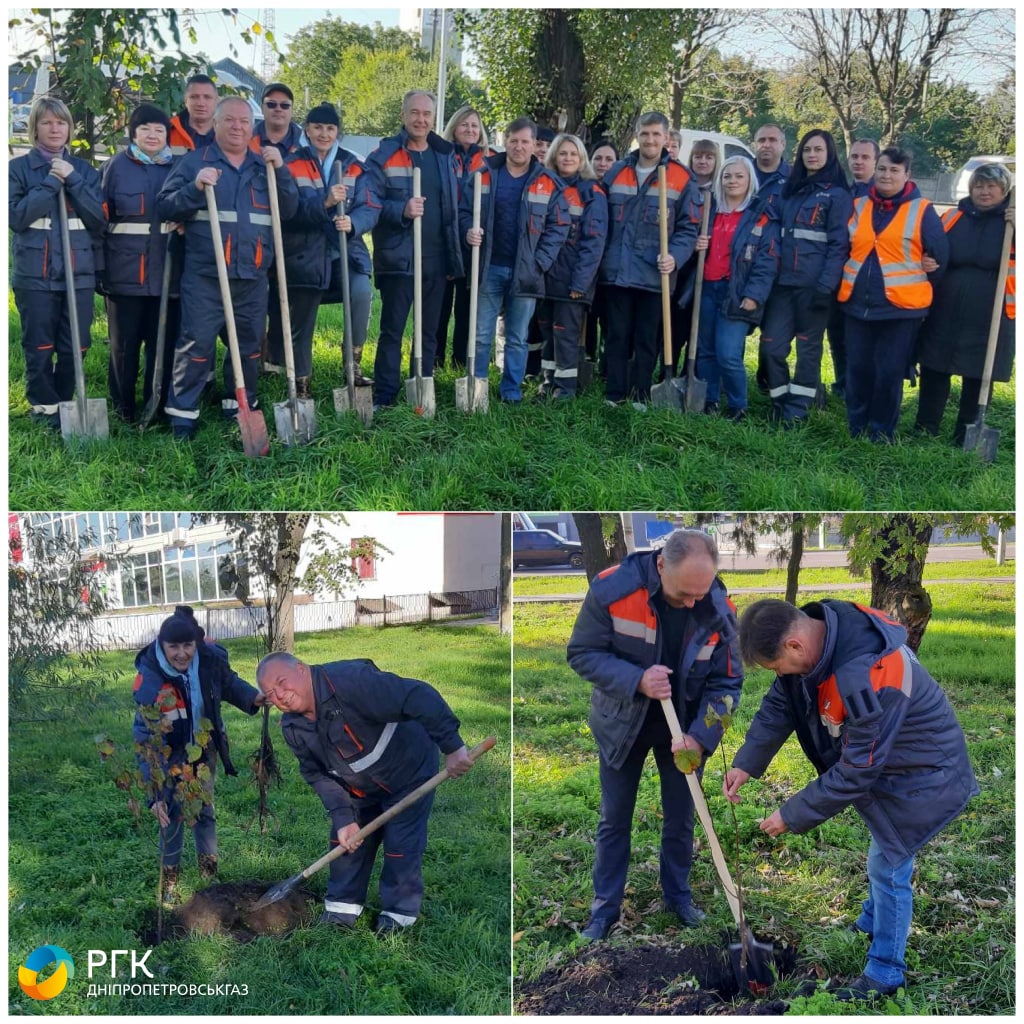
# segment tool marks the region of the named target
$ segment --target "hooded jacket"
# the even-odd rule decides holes
[[[640,153],[636,150],[610,167],[601,184],[608,194],[609,222],[608,239],[600,269],[600,282],[618,287],[660,292],[662,276],[657,265],[660,248],[658,168],[653,169],[639,188],[636,170]],[[663,150],[659,164],[666,167],[667,186],[668,252],[674,257],[676,268],[670,276],[671,288],[675,287],[677,275],[693,254],[700,223],[701,201],[695,181],[688,170],[669,157],[667,150]]]
[[[826,631],[821,661],[805,676],[777,677],[756,713],[733,765],[759,778],[793,731],[819,776],[783,804],[779,811],[789,831],[804,833],[853,805],[891,865],[903,862],[963,811],[969,800],[980,792],[968,755],[965,737],[945,693],[906,645],[906,629],[876,610],[849,602],[826,600],[804,606],[803,612],[825,623]]]
[[[511,287],[516,295],[543,298],[545,294],[545,276],[553,265],[569,234],[570,218],[562,180],[532,156],[522,193],[517,223],[518,235]],[[480,257],[480,281],[485,279],[493,255],[496,181],[497,172],[507,164],[507,154],[501,153],[486,159],[482,170],[481,225],[484,233]],[[463,188],[460,206],[459,229],[463,239],[472,226],[473,184],[472,175]]]
[[[408,134],[403,127],[396,136],[383,139],[377,149],[370,153],[365,162],[370,192],[369,202],[379,208],[379,216],[372,233],[373,247],[373,268],[375,274],[397,274],[411,277],[413,272],[413,220],[404,216],[405,205],[412,196],[412,178],[413,162],[407,148]],[[437,158],[441,179],[441,215],[444,228],[445,275],[453,278],[463,276],[462,248],[458,234],[458,183],[453,144],[431,131],[427,137],[428,148]]]
[[[175,241],[168,229],[169,222],[160,220],[157,211],[157,195],[171,172],[172,164],[144,164],[128,149],[117,154],[103,165],[101,182],[109,220],[104,242],[103,289],[107,294],[156,297],[161,294],[163,271],[169,248],[177,252],[180,265],[181,240]],[[171,294],[177,294],[177,283],[172,277]]]
[[[316,720],[292,712],[281,716],[282,735],[299,760],[301,775],[318,794],[336,830],[354,822],[359,802],[377,803],[414,788],[438,772],[438,748],[447,755],[463,746],[457,718],[437,691],[427,683],[382,671],[368,658],[311,666]]]
[[[163,721],[172,727],[163,737],[163,744],[172,750],[165,766],[187,763],[186,747],[191,744],[195,725],[187,676],[167,673],[160,664],[157,653],[158,641],[153,641],[134,658],[137,671],[133,686],[133,696],[137,705],[160,707]],[[251,716],[259,710],[254,702],[260,692],[243,680],[231,669],[227,650],[210,640],[199,640],[196,648],[199,664],[199,681],[203,704],[203,715],[212,725],[210,743],[199,760],[208,763],[214,753],[219,755],[226,775],[238,775],[231,761],[228,738],[222,716],[222,702],[226,701]],[[135,717],[133,732],[135,743],[148,743],[152,735],[149,724],[139,710]],[[148,777],[148,766],[141,757],[139,761],[144,775]]]
[[[664,638],[655,600],[662,587],[656,564],[658,552],[638,552],[594,578],[576,621],[567,650],[568,664],[584,679],[593,684],[589,724],[603,758],[614,770],[622,767],[639,734],[652,701],[637,690],[645,669],[661,663]],[[720,579],[716,577],[710,591],[692,609],[678,665],[672,667],[672,699],[684,729],[710,756],[722,738],[720,724],[706,725],[703,718],[709,704],[724,714],[726,697],[732,697],[734,711],[739,704],[743,677],[734,608]]]
[[[205,191],[195,186],[195,178],[203,167],[212,166],[222,172],[215,188],[222,240],[229,279],[253,280],[266,275],[273,263],[274,252],[268,177],[263,159],[247,150],[240,166],[236,168],[215,142],[187,155],[174,166],[158,195],[158,217],[185,223],[186,267],[202,276],[217,277],[217,269]],[[298,207],[298,188],[286,165],[275,173],[282,224],[293,217]]]
[[[547,297],[569,300],[571,291],[582,293],[582,299],[574,300],[590,304],[596,291],[597,275],[607,239],[608,221],[607,197],[602,186],[594,180],[585,180],[578,177],[567,183],[564,192],[570,219],[569,234],[545,278],[545,292]]]
[[[61,237],[59,202],[66,202],[76,290],[94,289],[102,263],[102,247],[106,218],[99,174],[90,164],[65,152],[63,156],[74,168],[62,186],[60,180],[50,173],[50,162],[34,147],[28,154],[14,159],[9,163],[9,228],[14,234],[12,242],[12,287],[21,289],[64,292],[66,286],[64,272],[65,262]]]

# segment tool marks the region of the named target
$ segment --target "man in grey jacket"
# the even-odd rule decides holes
[[[739,789],[752,777],[760,777],[793,731],[819,776],[763,821],[760,827],[766,834],[804,833],[853,805],[872,834],[866,863],[870,890],[854,929],[867,934],[870,941],[864,974],[833,993],[838,1000],[862,1000],[895,993],[904,981],[904,954],[912,916],[912,878],[915,852],[963,811],[969,800],[980,791],[968,758],[965,737],[946,695],[906,645],[905,627],[872,608],[848,602],[825,600],[799,608],[781,600],[766,599],[747,607],[740,621],[740,643],[744,661],[773,670],[778,675],[760,706],[723,782],[723,793],[733,804],[740,801]]]

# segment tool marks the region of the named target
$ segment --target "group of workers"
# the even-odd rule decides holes
[[[143,401],[159,381],[162,407],[178,440],[195,435],[203,393],[215,377],[216,342],[227,326],[205,190],[213,186],[248,403],[258,409],[258,374],[284,370],[282,304],[270,271],[274,258],[270,188],[275,187],[281,218],[297,395],[310,397],[313,337],[320,305],[341,301],[343,275],[349,276],[355,384],[372,387],[374,409],[394,405],[400,390],[402,340],[415,299],[413,222],[421,220],[422,377],[444,363],[453,309],[452,364],[465,364],[472,333],[475,376],[486,379],[493,348],[501,360],[500,399],[521,403],[524,380],[535,374],[539,399],[573,398],[583,359],[599,363],[608,402],[646,409],[657,373],[678,374],[684,343],[697,344],[696,374],[708,384],[705,412],[741,422],[748,410],[747,338],[759,326],[757,383],[770,397],[772,417],[786,427],[802,422],[825,397],[820,372],[826,327],[835,367],[834,395],[845,401],[851,434],[888,442],[900,421],[904,380],[920,369],[919,429],[937,434],[954,374],[963,377],[955,440],[976,415],[998,272],[1004,218],[1012,220],[1011,175],[997,162],[976,169],[968,196],[942,220],[912,182],[910,152],[860,139],[849,150],[850,184],[829,131],[814,129],[800,139],[790,167],[783,130],[767,123],[754,134],[755,159],[721,155],[714,141],[698,141],[683,164],[679,134],[659,112],[644,113],[636,124],[636,149],[622,157],[607,139],[588,150],[576,135],[550,132],[524,116],[507,125],[504,152],[493,152],[479,112],[464,106],[435,134],[435,97],[422,90],[405,94],[401,129],[363,160],[342,147],[339,112],[326,102],[310,109],[301,128],[292,120],[293,94],[283,82],[265,87],[262,123],[255,129],[247,100],[218,96],[213,80],[199,74],[187,81],[184,110],[170,118],[152,103],[139,105],[128,121],[129,145],[97,170],[67,149],[75,127],[65,104],[53,98],[37,100],[28,121],[32,150],[9,165],[14,289],[21,322],[31,415],[57,425],[58,403],[73,397],[74,380],[57,203],[68,210],[81,348],[88,348],[95,288],[106,296],[110,339],[109,387],[115,409],[127,423],[137,420],[136,388],[144,348]],[[993,380],[1009,380],[1013,357],[1014,281],[1011,260]],[[369,325],[371,275],[382,299],[373,378],[359,364]],[[663,336],[662,279],[673,292],[673,366],[658,368]],[[469,327],[470,252],[480,248],[476,323]],[[167,358],[158,370],[154,355],[163,294],[181,299],[164,303]],[[228,417],[238,414],[232,368],[226,358],[222,407]],[[697,338],[688,340],[698,267],[702,268]],[[663,173],[667,245],[661,250],[659,198]],[[708,231],[699,232],[706,203]],[[482,214],[474,221],[474,191]]]

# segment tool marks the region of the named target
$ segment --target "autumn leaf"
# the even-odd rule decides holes
[[[676,751],[673,759],[678,770],[687,775],[701,766],[701,755],[699,751],[688,749]]]

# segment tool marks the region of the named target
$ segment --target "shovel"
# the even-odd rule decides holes
[[[414,268],[414,297],[413,310],[414,324],[413,375],[406,383],[406,400],[413,406],[416,413],[427,418],[432,418],[436,411],[433,377],[423,377],[422,372],[422,217],[415,217],[413,222]],[[413,198],[421,198],[421,181],[420,168],[413,168]]]
[[[577,390],[581,391],[587,389],[593,381],[596,370],[596,363],[588,358],[584,341],[587,334],[587,323],[588,313],[584,312],[581,324],[580,340],[577,367]]]
[[[693,309],[691,321],[687,367],[687,375],[681,386],[684,410],[688,413],[703,414],[706,405],[707,383],[695,377],[695,367],[698,345],[698,333],[704,268],[707,250],[701,250],[698,254],[694,290]],[[710,215],[711,199],[710,195],[706,195],[703,207],[700,235],[707,235]]]
[[[1007,222],[1005,226],[995,295],[979,399],[978,413],[975,422],[967,426],[963,444],[963,450],[977,450],[981,461],[991,464],[996,458],[999,430],[985,425],[985,419],[990,396],[991,383],[1002,313],[1014,227],[1013,223]],[[1010,207],[1015,205],[1014,194],[1011,190]]]
[[[358,831],[351,839],[360,840],[377,831],[390,821],[424,796],[436,788],[449,777],[447,769],[443,769]],[[253,907],[255,911],[275,903],[289,894],[306,879],[346,852],[342,847],[338,846],[324,855],[299,874],[280,883],[268,890]],[[495,736],[490,736],[468,751],[469,758],[473,761],[496,745]]]
[[[59,403],[59,416],[62,434],[65,440],[80,437],[106,439],[110,436],[107,405],[105,399],[87,399],[84,370],[73,265],[73,258],[65,195],[63,186],[58,194],[58,200],[67,300],[76,388],[76,399]]]
[[[280,308],[288,394],[287,402],[274,402],[274,415],[278,435],[284,445],[308,444],[312,441],[316,431],[315,402],[310,398],[299,399],[297,395],[289,301],[287,289],[285,259],[278,194],[276,184],[276,170],[273,164],[267,163],[266,170],[268,181],[278,289]]]
[[[707,837],[713,860],[742,941],[729,944],[730,958],[738,984],[758,996],[764,995],[774,986],[775,978],[772,968],[774,952],[772,944],[757,940],[743,917],[736,888],[732,880],[699,779],[694,771],[685,774],[692,799]],[[660,700],[673,740],[680,740],[684,736],[673,702],[669,699]]]
[[[487,412],[489,395],[487,378],[477,379],[475,375],[476,347],[476,325],[478,305],[480,246],[471,246],[470,295],[467,346],[467,373],[465,377],[457,378],[455,382],[456,407],[464,412]],[[480,171],[474,174],[473,195],[473,228],[479,230],[481,221],[481,208],[482,176]]]
[[[173,232],[168,240],[162,279],[154,364],[153,379],[151,387],[151,395],[140,422],[140,430],[145,430],[151,423],[156,414],[162,395],[170,284],[172,273],[172,241],[174,237]]]
[[[343,348],[346,377],[346,387],[333,389],[335,410],[340,415],[354,410],[365,425],[369,425],[373,417],[372,395],[368,389],[355,387],[355,366],[349,268],[348,261],[347,232],[339,232],[340,254],[344,323],[344,335]],[[340,160],[336,159],[333,167],[341,171]],[[347,202],[341,205],[342,213],[346,212]]]
[[[681,394],[674,380],[674,369],[672,355],[671,316],[671,285],[670,276],[659,272],[662,299],[664,381],[653,386],[650,393],[650,402],[652,406],[681,411]],[[666,169],[664,165],[658,165],[659,204],[660,257],[668,256],[668,238]]]
[[[225,258],[221,233],[214,186],[207,183],[204,189],[209,213],[212,240],[216,262],[227,331],[238,407],[238,422],[245,454],[251,457],[260,457],[269,453],[269,440],[265,420],[261,411],[250,409],[248,403]]]

